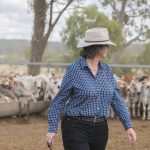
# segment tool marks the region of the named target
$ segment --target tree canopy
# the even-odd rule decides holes
[[[115,21],[110,19],[103,13],[99,11],[98,10],[98,9],[94,4],[83,9],[77,9],[74,11],[73,12],[66,21],[66,25],[63,30],[61,35],[62,39],[62,40],[68,47],[69,48],[76,51],[78,49],[76,48],[78,40],[84,37],[85,31],[90,28],[99,27],[107,27],[109,31],[110,39],[114,42],[119,46],[122,44],[123,40],[123,36],[121,30],[121,26]],[[116,50],[114,46],[112,49],[112,51]]]
[[[150,36],[148,36],[147,32],[149,32],[150,28],[149,24],[150,18],[150,1],[146,0],[99,0],[99,1],[102,5],[103,6],[102,9],[109,10],[110,13],[111,11],[111,17],[115,20],[121,25],[123,33],[124,33],[125,40],[124,43],[123,48],[129,46],[133,42],[137,40],[147,40]],[[127,36],[129,40],[127,40]]]

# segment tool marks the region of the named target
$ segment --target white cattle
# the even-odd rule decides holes
[[[10,91],[12,91],[18,98],[23,97],[27,97],[27,99],[32,101],[36,101],[36,100],[33,95],[31,91],[27,90],[24,86],[23,82],[21,81],[13,81],[10,83],[11,87]]]
[[[41,75],[37,75],[39,76],[35,76],[34,79],[34,95],[37,100],[44,100],[44,99],[46,88],[49,82],[49,78],[47,76]]]
[[[61,84],[62,79],[58,78],[52,78],[48,84],[46,88],[44,100],[53,99],[56,95],[57,94]]]
[[[3,98],[4,98],[4,100],[8,102],[13,100],[16,101],[17,101],[17,98],[14,93],[5,88],[1,86],[0,87],[0,97]]]
[[[60,80],[59,82],[58,80],[53,73],[49,73],[47,74],[40,74],[36,76],[26,75],[19,75],[19,74],[12,76],[0,76],[0,84],[2,85],[9,90],[14,93],[17,97],[17,98],[22,97],[27,97],[33,100],[48,100],[50,96],[51,97],[55,97],[54,96],[57,92],[60,85],[59,84]]]
[[[12,99],[10,97],[3,95],[4,94],[0,92],[0,103],[3,102],[1,103],[6,102],[10,102]]]
[[[25,75],[26,76],[22,75],[24,76],[17,76],[13,79],[15,82],[19,82],[17,81],[22,82],[23,85],[25,89],[31,92],[32,93],[33,93],[34,85],[34,80],[33,76],[29,76]]]
[[[22,82],[25,88],[26,89],[31,92],[34,98],[38,100],[42,100],[46,99],[43,97],[45,97],[46,89],[50,81],[53,76],[50,72],[49,74],[40,74],[36,76],[22,76],[16,77],[17,82],[18,80]]]
[[[140,116],[141,100],[142,86],[142,82],[136,81],[135,84],[132,85],[134,85],[135,97],[137,100],[137,116]]]
[[[143,115],[142,119],[146,119],[146,106],[147,108],[148,116],[148,120],[150,120],[150,81],[147,81],[143,82],[141,97],[141,100],[143,108]]]
[[[130,101],[133,100],[132,97],[132,93],[133,95],[132,91],[133,93],[131,84],[126,84],[125,91],[126,95],[125,93],[125,98],[126,102],[130,115],[132,115],[131,110],[133,102],[134,101]],[[135,112],[135,111],[134,110],[134,112]],[[135,113],[134,114],[135,116]]]
[[[140,97],[141,93],[142,83],[137,81],[132,80],[131,83],[126,83],[125,88],[125,92],[124,97],[125,95],[125,101],[126,103],[131,116],[136,117],[137,114],[139,117],[140,113],[140,103],[141,105]]]

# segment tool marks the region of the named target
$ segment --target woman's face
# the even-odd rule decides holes
[[[100,58],[105,58],[107,55],[109,49],[109,45],[103,45],[102,48],[98,54]]]

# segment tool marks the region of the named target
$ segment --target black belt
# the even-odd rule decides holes
[[[96,117],[95,115],[95,117],[81,116],[65,116],[66,119],[73,119],[85,121],[97,123],[103,122],[107,120],[106,118],[102,117]]]

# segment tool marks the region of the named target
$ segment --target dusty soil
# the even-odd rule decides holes
[[[35,116],[30,116],[30,117],[29,121],[25,120],[21,120],[21,124],[18,119],[19,118],[6,118],[0,119],[0,150],[48,150],[47,146],[46,145],[45,139],[47,131],[47,118],[34,115]],[[125,132],[120,122],[116,119],[112,120],[109,120],[109,139],[108,143],[107,148],[106,150],[150,150],[150,121],[134,120],[133,120],[135,131],[136,129],[137,135],[137,141],[134,145],[129,142]],[[63,150],[61,138],[60,128],[59,131],[57,138],[54,143],[53,146],[53,150]]]

